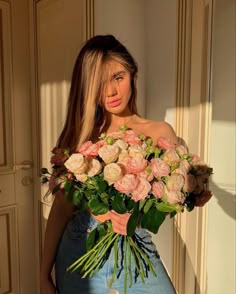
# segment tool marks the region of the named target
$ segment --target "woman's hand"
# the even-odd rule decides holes
[[[51,278],[50,279],[46,278],[44,279],[42,279],[40,283],[40,294],[56,294],[56,289]]]
[[[195,206],[201,207],[205,205],[210,199],[212,197],[212,193],[209,191],[205,191],[203,192],[199,195],[196,196],[196,199]]]
[[[111,210],[110,213],[110,218],[112,223],[113,231],[119,234],[123,235],[127,235],[127,225],[130,215],[130,213],[119,214],[113,210]]]
[[[108,220],[111,220],[113,229],[113,231],[119,234],[123,235],[127,235],[127,225],[130,215],[130,213],[120,214],[116,212],[113,210],[106,212],[105,214],[96,216],[94,214],[93,216],[96,220],[100,222],[104,222]]]

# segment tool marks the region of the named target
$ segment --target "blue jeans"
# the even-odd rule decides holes
[[[124,293],[123,287],[124,283],[124,272],[122,269],[119,276],[112,286],[112,289],[117,290],[112,292],[108,285],[113,271],[113,257],[111,252],[110,257],[96,275],[91,278],[86,278],[82,279],[79,271],[72,272],[66,272],[66,268],[86,252],[85,246],[87,237],[87,229],[91,230],[96,227],[97,222],[86,212],[75,215],[68,224],[63,235],[58,248],[55,263],[56,283],[58,294],[110,294],[108,293],[120,294]],[[150,271],[148,274],[148,278],[145,278],[145,284],[141,281],[140,276],[137,276],[130,289],[128,281],[127,294],[175,294],[176,292],[163,265],[154,245],[151,240],[151,236],[146,230],[138,229],[136,233],[139,240],[148,250],[150,259],[153,263],[157,276],[154,276]],[[135,275],[133,272],[133,278]]]

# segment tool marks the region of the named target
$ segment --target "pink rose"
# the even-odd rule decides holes
[[[156,178],[164,176],[166,176],[170,173],[170,169],[169,165],[159,158],[155,158],[151,159],[150,167],[151,167],[153,173]]]
[[[141,146],[137,145],[135,146],[130,146],[128,149],[130,158],[131,157],[139,157],[144,158],[146,156],[146,152]]]
[[[146,160],[143,158],[129,158],[127,162],[127,168],[126,166],[128,173],[137,174],[141,172],[146,168],[147,164],[147,160]]]
[[[157,145],[158,147],[166,150],[170,149],[174,149],[173,150],[176,148],[176,144],[172,143],[169,139],[162,137],[160,137],[157,141]]]
[[[182,187],[183,189],[184,183],[184,177],[182,175],[178,174],[175,173],[168,177],[167,181],[166,186],[169,191],[181,191]]]
[[[163,182],[159,181],[155,182],[154,182],[152,186],[152,194],[157,198],[161,199],[163,197],[164,193],[164,186]]]
[[[102,167],[101,163],[96,159],[92,158],[88,160],[88,168],[87,172],[88,176],[92,177],[99,174],[102,168]]]
[[[154,178],[154,176],[151,168],[148,166],[145,170],[139,173],[138,176],[141,177],[145,178],[147,181],[151,182]]]
[[[131,174],[125,174],[120,180],[116,181],[114,185],[115,189],[122,193],[124,193],[128,194],[134,191],[136,188],[138,184],[138,180],[135,175]]]
[[[101,157],[106,164],[116,161],[119,155],[120,151],[119,147],[111,145],[103,145],[98,151],[99,156]]]
[[[193,192],[197,185],[197,182],[194,175],[190,174],[188,174],[183,178],[185,179],[183,188],[184,190],[185,191],[189,193]]]
[[[122,131],[116,131],[114,132],[108,133],[107,135],[112,138],[115,139],[123,139],[124,137],[124,132]]]
[[[84,152],[86,152],[87,149],[92,145],[93,145],[92,141],[88,141],[84,143],[78,148],[77,152],[78,151],[79,153],[83,153],[81,154],[85,155]]]
[[[84,154],[77,153],[73,153],[64,164],[69,171],[75,174],[79,174],[84,173],[87,169],[87,161],[83,155]]]
[[[178,168],[173,171],[173,173],[182,174],[180,175],[186,176],[189,172],[191,169],[191,167],[187,160],[182,160],[180,163]]]
[[[172,204],[183,203],[185,199],[184,194],[180,191],[169,191],[165,186],[164,191],[165,195],[169,204]]]
[[[138,184],[135,189],[131,194],[131,199],[132,199],[136,202],[138,201],[143,200],[147,197],[150,190],[151,190],[151,186],[149,182],[145,179],[143,178],[139,178],[138,180]]]
[[[104,168],[104,178],[108,183],[110,185],[114,183],[119,180],[122,176],[122,169],[118,164],[114,163],[109,163],[111,164],[107,164]]]
[[[180,160],[180,158],[175,150],[171,149],[167,150],[166,150],[162,157],[162,161],[163,160],[169,164],[172,165],[178,163]]]
[[[120,163],[124,165],[125,166],[127,166],[127,163],[129,159],[130,158],[127,150],[121,150],[120,155],[119,153],[118,163]]]
[[[177,145],[176,150],[177,153],[181,156],[182,156],[186,154],[188,154],[187,148],[185,146],[181,145]]]
[[[130,145],[141,145],[142,143],[142,142],[137,135],[133,130],[128,130],[124,132],[124,140]]]

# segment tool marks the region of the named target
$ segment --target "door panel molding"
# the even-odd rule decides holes
[[[177,56],[177,76],[176,99],[176,130],[177,136],[181,138],[180,143],[187,142],[191,152],[199,154],[204,161],[208,163],[210,147],[209,139],[211,116],[211,104],[209,100],[210,79],[211,37],[212,1],[196,0],[178,0],[178,23]],[[182,294],[192,294],[205,293],[206,283],[206,258],[207,226],[207,207],[198,209],[196,207],[193,212],[189,213],[178,214],[175,218],[175,223],[173,233],[173,282],[178,292]]]
[[[0,208],[0,234],[1,238],[0,239],[1,257],[0,278],[0,294],[19,294],[19,268],[18,251],[17,230],[16,220],[17,216],[16,207],[14,206],[8,206],[10,207]]]
[[[12,173],[14,172],[13,167],[14,152],[13,147],[13,106],[13,100],[12,93],[13,89],[12,76],[12,46],[11,23],[11,6],[9,1],[0,1],[0,174]]]

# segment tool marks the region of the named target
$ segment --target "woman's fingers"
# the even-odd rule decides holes
[[[95,216],[95,215],[92,214],[92,215],[98,222],[102,223],[106,221],[111,219],[110,215],[110,211],[107,212],[107,213],[100,215]]]
[[[119,234],[126,235],[127,235],[127,225],[130,215],[130,213],[120,214],[116,212],[113,210],[110,211],[110,216],[112,223],[114,233],[115,232]]]

